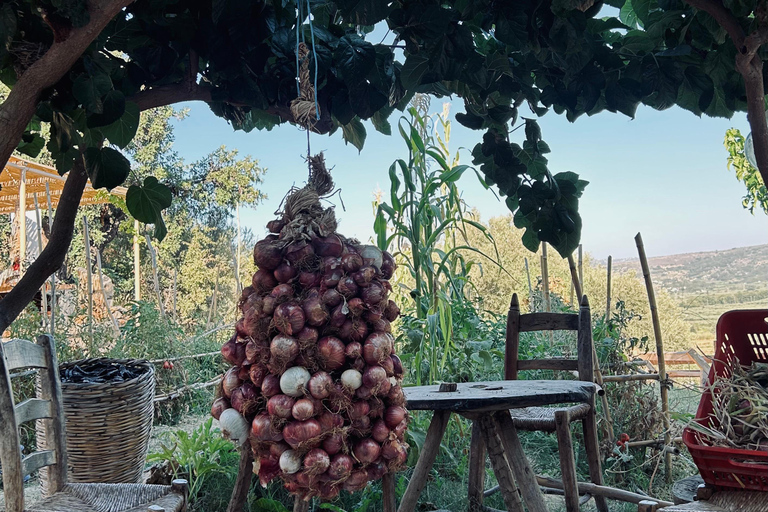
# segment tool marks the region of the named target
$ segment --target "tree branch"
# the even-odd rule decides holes
[[[187,101],[201,101],[207,103],[212,102],[213,87],[203,84],[191,84],[187,82],[182,82],[144,90],[127,99],[139,105],[140,111]],[[321,97],[317,100],[321,102],[321,117],[313,127],[313,131],[319,134],[329,133],[333,126],[327,102],[323,104]],[[265,112],[279,117],[289,122],[296,123],[289,106],[272,105]],[[223,101],[235,107],[252,107],[248,103],[240,101],[236,98],[230,98]]]
[[[722,27],[726,30],[737,49],[741,52],[746,36],[737,18],[727,9],[723,5],[720,0],[683,0],[688,4],[697,9],[705,12],[712,16],[717,22]]]
[[[75,165],[68,175],[56,211],[48,243],[15,286],[0,302],[0,333],[4,332],[16,318],[33,299],[48,277],[61,267],[71,242],[80,201],[88,178],[82,157],[75,159]]]

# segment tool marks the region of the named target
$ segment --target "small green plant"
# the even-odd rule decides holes
[[[183,476],[188,479],[190,487],[190,501],[193,503],[200,498],[206,485],[218,476],[223,476],[228,480],[233,480],[236,475],[238,466],[238,455],[233,445],[223,438],[219,429],[212,426],[213,418],[209,418],[191,433],[179,429],[170,436],[171,445],[162,444],[162,450],[158,453],[151,454],[147,457],[148,462],[156,462],[167,463],[174,471],[174,476]]]

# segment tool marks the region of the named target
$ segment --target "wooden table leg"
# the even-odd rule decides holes
[[[479,424],[476,420],[472,424],[472,429],[469,460],[468,490],[469,512],[481,512],[483,503],[485,486],[485,466],[486,450]]]
[[[294,501],[293,512],[308,512],[309,508],[309,501],[306,501],[302,499],[296,498],[294,498]]]
[[[391,473],[387,473],[382,478],[382,488],[383,508],[383,512],[396,512],[397,508],[397,504],[395,486],[395,475]]]
[[[545,502],[534,473],[529,464],[521,444],[514,424],[508,411],[500,411],[495,413],[493,418],[505,449],[510,465],[526,504],[529,512],[548,512]]]
[[[498,434],[493,420],[490,415],[482,415],[476,421],[479,425],[491,463],[501,491],[504,502],[508,512],[524,512],[522,500],[518,492],[517,485],[504,452],[504,448]]]
[[[450,417],[450,411],[441,410],[435,411],[424,441],[423,447],[408,486],[403,496],[397,512],[411,512],[415,509],[418,499],[426,484],[429,473],[438,453],[442,439]]]
[[[233,491],[227,508],[227,512],[241,512],[243,511],[252,480],[253,470],[253,457],[251,451],[250,443],[247,443],[240,448],[240,457],[238,473]]]

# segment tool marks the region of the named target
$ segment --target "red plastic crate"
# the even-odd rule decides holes
[[[768,362],[768,308],[759,310],[735,310],[723,314],[717,323],[715,353],[708,381],[710,388],[705,391],[700,401],[696,415],[697,421],[703,425],[708,425],[713,408],[711,386],[717,377],[730,376],[731,367],[736,361],[743,366],[749,366],[753,361]],[[768,452],[750,450],[705,446],[701,439],[702,435],[687,427],[683,434],[683,440],[698,467],[705,482],[719,489],[739,489],[761,491],[768,491]]]

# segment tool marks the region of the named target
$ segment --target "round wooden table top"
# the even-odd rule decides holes
[[[439,385],[408,387],[403,388],[407,410],[448,410],[458,412],[488,412],[515,408],[570,403],[581,403],[590,401],[599,388],[593,383],[575,380],[506,380],[500,381],[458,383],[456,391],[439,392]]]

